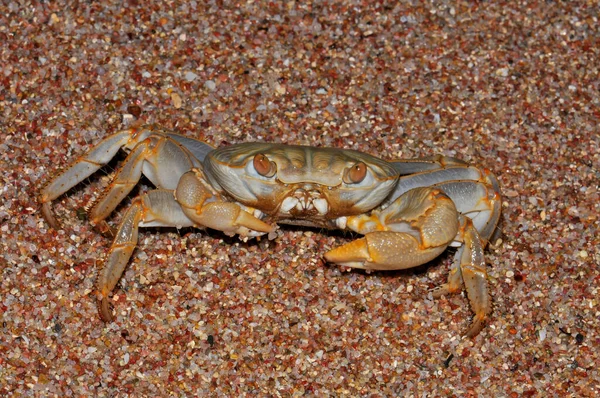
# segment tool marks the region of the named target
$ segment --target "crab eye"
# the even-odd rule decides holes
[[[358,162],[348,169],[346,171],[344,176],[343,181],[348,184],[355,184],[359,183],[363,181],[367,174],[367,165],[363,162]]]
[[[276,165],[272,162],[263,154],[255,154],[253,161],[253,165],[256,171],[261,175],[265,177],[271,177],[275,174],[276,170]]]

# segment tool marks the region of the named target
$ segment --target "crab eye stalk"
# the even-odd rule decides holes
[[[276,167],[275,163],[271,162],[264,154],[255,154],[253,161],[253,165],[257,173],[265,177],[272,177],[276,171]]]
[[[346,170],[344,175],[343,180],[346,184],[355,184],[359,183],[363,181],[367,174],[367,165],[363,162],[358,162],[351,167]]]

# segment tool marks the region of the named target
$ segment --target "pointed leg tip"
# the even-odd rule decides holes
[[[432,293],[433,298],[438,298],[452,294],[460,293],[462,290],[462,286],[456,287],[454,287],[447,283],[446,283],[439,286],[433,288],[429,291]]]
[[[465,337],[471,339],[475,338],[481,331],[485,325],[486,323],[486,317],[480,317],[476,316],[472,323],[472,324],[469,330],[465,333]]]
[[[114,319],[113,317],[112,310],[108,297],[102,297],[98,302],[98,309],[100,317],[104,322],[110,322]]]
[[[434,299],[435,297],[436,299],[449,294],[449,290],[447,286],[443,285],[441,285],[430,290]]]
[[[47,223],[49,224],[52,229],[58,230],[61,228],[60,224],[54,215],[50,202],[45,202],[41,200],[40,199],[41,204],[41,208],[42,214]]]
[[[91,223],[93,227],[93,229],[102,235],[107,238],[114,239],[116,235],[117,231],[117,230],[113,228],[104,220],[97,221],[91,220],[90,224]]]

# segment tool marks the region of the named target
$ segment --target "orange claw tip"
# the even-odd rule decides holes
[[[365,262],[371,262],[370,254],[369,253],[366,238],[361,238],[328,251],[324,256],[328,262],[337,264],[348,267],[366,269]]]
[[[262,221],[245,211],[240,211],[235,222],[239,225],[243,226],[251,230],[260,232],[269,233],[274,231],[275,227]]]

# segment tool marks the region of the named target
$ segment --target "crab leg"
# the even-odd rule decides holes
[[[481,240],[484,247],[491,237],[495,230],[500,218],[501,206],[501,199],[499,191],[492,185],[481,182],[465,181],[451,181],[433,185],[440,189],[452,199],[460,213],[470,218]]]
[[[109,321],[113,318],[108,300],[110,292],[114,289],[124,270],[137,244],[139,227],[161,226],[182,227],[209,227],[246,236],[258,236],[272,231],[273,227],[257,219],[253,216],[240,208],[237,204],[217,201],[209,201],[216,199],[205,186],[195,186],[195,190],[189,196],[182,195],[182,191],[178,190],[183,199],[194,199],[203,198],[203,203],[195,202],[196,206],[190,211],[186,204],[182,204],[176,201],[173,190],[157,189],[135,198],[125,214],[109,251],[105,265],[100,273],[97,284],[99,295],[99,310],[102,320]],[[193,172],[189,172],[182,177],[184,190],[190,186],[185,182]]]
[[[402,177],[391,197],[393,201],[406,192],[418,187],[435,187],[441,189],[452,199],[460,213],[469,216],[473,221],[485,245],[492,235],[500,219],[501,201],[499,184],[495,176],[486,169],[481,169],[471,166],[461,166],[456,163],[456,165],[429,172],[423,172]],[[454,158],[442,157],[447,161]]]
[[[389,162],[397,170],[400,175],[405,175],[419,173],[427,171],[431,171],[451,167],[465,167],[469,164],[458,159],[441,155],[434,155],[434,156],[411,159],[398,160]]]
[[[435,288],[432,293],[434,297],[440,297],[445,294],[460,292],[464,286],[472,309],[475,314],[472,324],[466,335],[468,337],[474,337],[480,332],[492,310],[491,299],[487,287],[487,273],[484,258],[482,241],[475,227],[469,218],[461,216],[460,220],[461,224],[458,235],[463,241],[463,245],[457,250],[447,283]]]
[[[91,210],[90,217],[93,223],[97,223],[108,216],[139,180],[142,173],[147,176],[154,185],[169,189],[175,189],[178,178],[192,167],[199,166],[201,161],[212,148],[205,143],[172,133],[156,129],[141,128],[120,131],[106,138],[60,173],[41,190],[39,201],[42,206],[42,213],[50,225],[56,229],[60,226],[52,211],[50,202],[81,182],[109,162],[121,148],[130,153],[108,188]]]
[[[121,131],[110,136],[104,139],[91,150],[76,161],[69,167],[48,183],[41,191],[39,201],[42,206],[42,212],[45,218],[52,228],[59,229],[59,224],[53,214],[50,204],[51,201],[64,193],[88,177],[112,159],[121,147],[123,147],[131,139],[131,135],[129,131]]]
[[[138,143],[128,155],[107,189],[94,204],[89,213],[91,222],[96,224],[107,217],[138,183],[142,173],[148,177],[152,183],[162,188],[172,190],[176,189],[178,178],[197,164],[184,147],[165,136],[159,135],[152,135]]]
[[[113,318],[108,301],[108,297],[120,278],[137,244],[139,226],[164,226],[183,227],[192,226],[194,223],[186,217],[178,203],[174,200],[173,191],[169,190],[153,190],[135,198],[122,220],[110,249],[103,268],[100,273],[97,282],[97,287],[99,295],[99,311],[103,320],[109,321]]]

